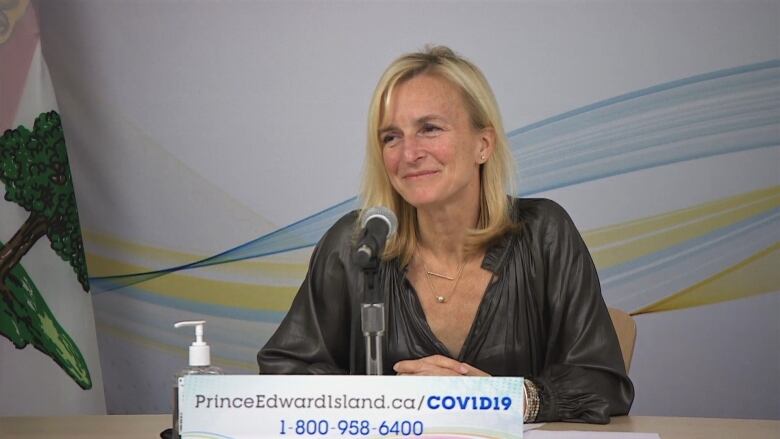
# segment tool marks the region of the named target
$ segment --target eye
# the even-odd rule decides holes
[[[380,136],[380,141],[383,146],[389,146],[393,144],[398,140],[399,136],[395,133],[385,133]]]
[[[425,123],[422,127],[420,131],[423,135],[434,135],[443,130],[437,126],[429,123]]]

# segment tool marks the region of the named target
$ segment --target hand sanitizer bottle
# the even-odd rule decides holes
[[[210,348],[208,344],[203,341],[203,328],[205,321],[201,320],[199,321],[183,321],[175,323],[174,328],[189,327],[195,327],[195,341],[189,346],[189,362],[188,367],[180,371],[176,376],[174,388],[173,434],[173,439],[180,439],[180,425],[178,401],[178,382],[179,378],[189,375],[217,375],[222,374],[221,368],[210,365]]]

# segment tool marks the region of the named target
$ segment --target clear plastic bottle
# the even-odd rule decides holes
[[[210,348],[208,344],[204,342],[203,337],[205,321],[187,321],[177,322],[174,326],[175,328],[186,327],[195,327],[195,341],[189,346],[189,358],[188,367],[182,370],[176,374],[174,386],[173,430],[172,431],[173,439],[180,439],[179,431],[180,427],[178,399],[178,384],[179,378],[189,375],[218,375],[223,373],[220,367],[210,365]]]

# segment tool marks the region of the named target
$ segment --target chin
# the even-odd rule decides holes
[[[409,204],[418,209],[423,208],[437,204],[439,200],[434,197],[410,197],[408,198],[404,198]]]
[[[436,191],[432,191],[430,187],[423,190],[419,190],[398,191],[402,198],[409,204],[418,209],[424,207],[437,204],[442,201],[440,194]]]

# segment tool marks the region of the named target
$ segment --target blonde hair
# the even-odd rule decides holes
[[[512,159],[496,101],[490,87],[481,71],[473,64],[444,46],[429,47],[421,52],[406,54],[395,60],[382,75],[374,92],[369,109],[367,150],[364,167],[361,196],[363,210],[372,206],[383,205],[393,210],[398,216],[398,233],[387,243],[383,257],[388,260],[398,256],[403,266],[408,264],[413,256],[419,237],[416,209],[402,198],[392,186],[385,170],[379,131],[393,92],[401,84],[419,75],[431,75],[448,81],[460,90],[474,129],[491,128],[495,133],[495,145],[493,153],[486,162],[480,165],[480,210],[476,227],[468,233],[466,252],[473,252],[484,247],[513,228],[509,212],[509,200],[506,192],[512,187],[513,171]]]

